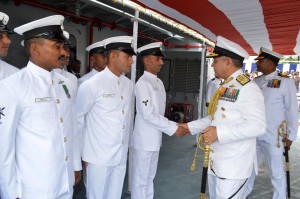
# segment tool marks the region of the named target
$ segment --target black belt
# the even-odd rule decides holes
[[[242,188],[246,183],[248,179],[248,177],[243,184],[242,184],[240,188],[239,186],[239,188],[233,195],[228,198],[228,199],[232,199]],[[225,180],[227,178],[222,178],[218,176],[215,172],[212,167],[210,168],[213,173],[214,173],[216,177],[222,180]]]

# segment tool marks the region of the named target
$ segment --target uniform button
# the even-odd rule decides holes
[[[68,161],[68,156],[66,156],[65,159],[65,161]]]
[[[121,96],[122,101],[123,100],[123,96]]]
[[[225,118],[226,117],[225,114],[222,114],[222,118]]]
[[[220,108],[222,109],[220,110],[225,111],[225,108],[223,107]]]
[[[52,86],[54,83],[54,81],[51,81]]]
[[[125,129],[125,125],[123,125],[123,129]]]
[[[124,114],[124,110],[122,110],[122,114]]]
[[[63,118],[60,118],[60,122],[63,123]]]
[[[59,104],[60,102],[59,98],[58,100],[57,98],[56,103]]]
[[[118,85],[120,85],[120,82],[118,82]]]
[[[64,137],[64,142],[67,142],[67,137]]]

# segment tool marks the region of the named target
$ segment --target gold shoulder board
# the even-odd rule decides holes
[[[245,74],[240,74],[236,79],[240,84],[244,86],[246,84],[251,81],[250,80]]]

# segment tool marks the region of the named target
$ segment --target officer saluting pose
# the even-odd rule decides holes
[[[72,198],[74,179],[74,166],[80,167],[81,162],[77,162],[77,165],[73,165],[73,134],[74,130],[72,101],[76,93],[75,88],[72,88],[73,83],[65,77],[57,73],[51,71],[56,68],[61,68],[62,64],[63,44],[66,38],[64,37],[62,27],[64,17],[60,15],[54,15],[26,24],[15,29],[16,33],[24,36],[24,46],[26,51],[29,56],[29,61],[26,68],[12,75],[1,82],[0,87],[1,92],[6,93],[0,99],[1,116],[0,123],[0,144],[1,148],[0,159],[0,186],[1,197],[10,199],[21,198],[32,198],[47,199],[51,198],[60,199],[68,199]]]
[[[208,175],[209,197],[217,199],[229,199],[227,198],[238,199],[243,198],[245,183],[250,176],[253,168],[257,169],[256,164],[256,137],[264,134],[266,127],[263,96],[258,86],[247,77],[241,70],[243,60],[248,56],[247,52],[238,45],[218,35],[216,47],[213,52],[208,57],[214,57],[212,65],[216,76],[224,79],[224,82],[214,95],[209,106],[209,116],[191,122],[187,124],[191,134],[202,133],[206,145],[210,145],[211,150],[209,162]]]
[[[132,37],[126,36],[120,36],[103,40],[104,47],[108,52],[108,65],[105,69],[84,82],[80,85],[76,101],[76,105],[79,137],[84,134],[83,154],[82,157],[83,161],[87,162],[87,199],[120,199],[125,175],[129,140],[129,134],[131,130],[131,108],[133,92],[133,85],[129,79],[122,74],[129,73],[133,62],[132,57],[135,53],[132,47]]]
[[[5,78],[18,71],[19,69],[9,64],[2,60],[4,58],[7,56],[8,51],[11,41],[9,37],[9,33],[12,32],[7,28],[7,24],[9,20],[9,16],[2,12],[0,12],[0,80],[4,79]]]
[[[286,198],[286,177],[284,169],[284,162],[282,156],[284,150],[282,142],[282,137],[279,139],[281,148],[277,148],[278,140],[278,129],[281,124],[285,120],[287,124],[288,138],[285,140],[288,148],[292,145],[292,142],[296,140],[298,128],[298,110],[295,84],[293,79],[285,78],[278,75],[276,68],[281,57],[284,57],[277,53],[262,47],[260,53],[256,59],[257,70],[264,74],[254,80],[262,90],[264,96],[266,117],[267,121],[267,127],[266,134],[257,138],[257,149],[258,164],[260,164],[265,157],[270,172],[273,189],[273,199],[281,199]],[[248,182],[245,194],[246,196],[250,194],[252,190],[255,178],[255,173],[252,173],[252,175]]]
[[[162,51],[162,42],[155,42],[142,47],[137,50],[142,59],[145,70],[143,75],[138,81],[135,88],[136,104],[137,112],[134,130],[132,138],[133,156],[132,188],[131,195],[131,199],[152,199],[154,194],[153,185],[153,180],[155,176],[158,162],[159,152],[162,142],[162,131],[170,136],[180,131],[183,133],[187,131],[184,128],[178,127],[176,123],[165,118],[164,115],[166,104],[166,95],[164,86],[161,80],[156,76],[160,71],[163,64],[163,57],[165,57]]]

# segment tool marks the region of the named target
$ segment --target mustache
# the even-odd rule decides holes
[[[70,58],[69,56],[62,55],[60,56],[59,56],[58,60],[62,61],[66,60]]]

